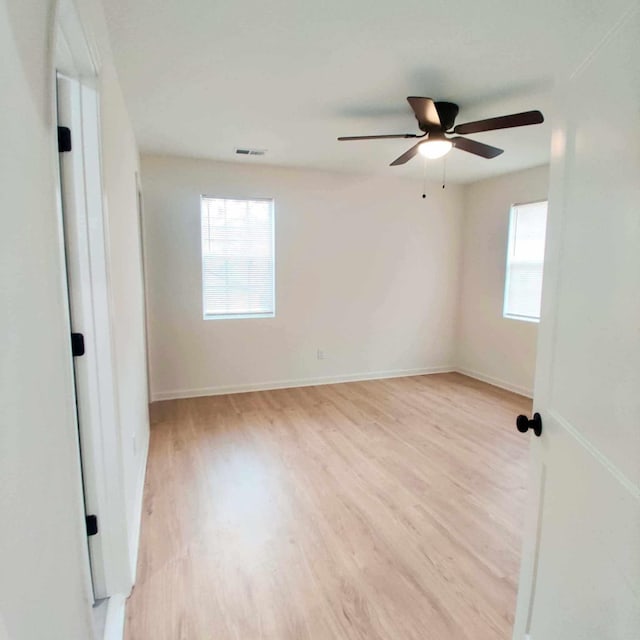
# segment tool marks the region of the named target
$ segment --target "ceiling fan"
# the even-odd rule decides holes
[[[458,136],[449,138],[444,134],[470,134],[543,123],[544,118],[541,112],[536,110],[480,120],[453,126],[459,110],[458,105],[450,102],[436,101],[426,97],[408,97],[407,99],[417,119],[421,134],[399,134],[339,137],[338,141],[403,138],[427,138],[422,140],[392,162],[391,166],[402,165],[419,153],[428,158],[438,158],[444,156],[454,147],[490,160],[503,153],[503,149],[498,148],[467,138]]]

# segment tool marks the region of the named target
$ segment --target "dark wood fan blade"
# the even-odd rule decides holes
[[[404,164],[414,157],[418,152],[418,148],[422,142],[420,142],[412,147],[407,151],[392,162],[389,166],[395,166],[399,165]]]
[[[415,97],[406,97],[418,121],[421,130],[426,131],[436,128],[440,128],[441,124],[437,109],[432,99],[424,97]]]
[[[336,138],[339,141],[368,140],[377,139],[388,139],[409,138],[413,138],[422,137],[415,134],[408,134],[396,134],[380,135],[358,136],[345,136]]]
[[[454,133],[466,135],[476,133],[501,129],[517,127],[538,124],[544,122],[543,114],[539,111],[536,110],[510,115],[492,118],[466,123],[459,125],[454,128]]]
[[[494,158],[503,153],[503,149],[495,147],[473,140],[461,137],[455,137],[450,139],[454,147],[473,154],[489,159]]]

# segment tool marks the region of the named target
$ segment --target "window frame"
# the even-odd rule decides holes
[[[199,237],[200,247],[201,277],[201,289],[202,319],[206,321],[213,320],[271,319],[276,317],[276,209],[274,197],[242,197],[201,194],[199,215],[200,231]],[[258,202],[262,201],[271,203],[271,256],[272,260],[271,293],[271,312],[252,313],[248,312],[212,314],[206,312],[205,303],[205,263],[204,259],[202,226],[203,204],[206,199],[245,202]]]
[[[540,310],[537,317],[531,316],[520,315],[507,312],[507,306],[511,272],[511,248],[515,233],[514,228],[514,218],[518,207],[524,207],[532,205],[546,204],[546,209],[547,219],[545,222],[545,247],[542,258],[542,270],[544,276],[544,263],[546,248],[546,232],[548,220],[548,198],[525,202],[511,203],[509,210],[509,217],[507,237],[505,268],[505,277],[503,293],[503,302],[502,317],[509,320],[513,320],[538,324],[540,323]]]

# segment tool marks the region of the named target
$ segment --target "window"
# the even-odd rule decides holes
[[[275,316],[274,291],[274,204],[272,199],[258,199],[246,200],[217,198],[202,196],[201,201],[201,220],[203,283],[203,319],[246,318],[262,318]]]
[[[547,210],[547,201],[511,206],[508,247],[503,316],[510,318],[535,322],[539,322],[542,286]]]

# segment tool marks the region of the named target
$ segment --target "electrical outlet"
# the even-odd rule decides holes
[[[325,353],[324,349],[317,348],[317,359],[320,360],[324,360],[325,358]]]

